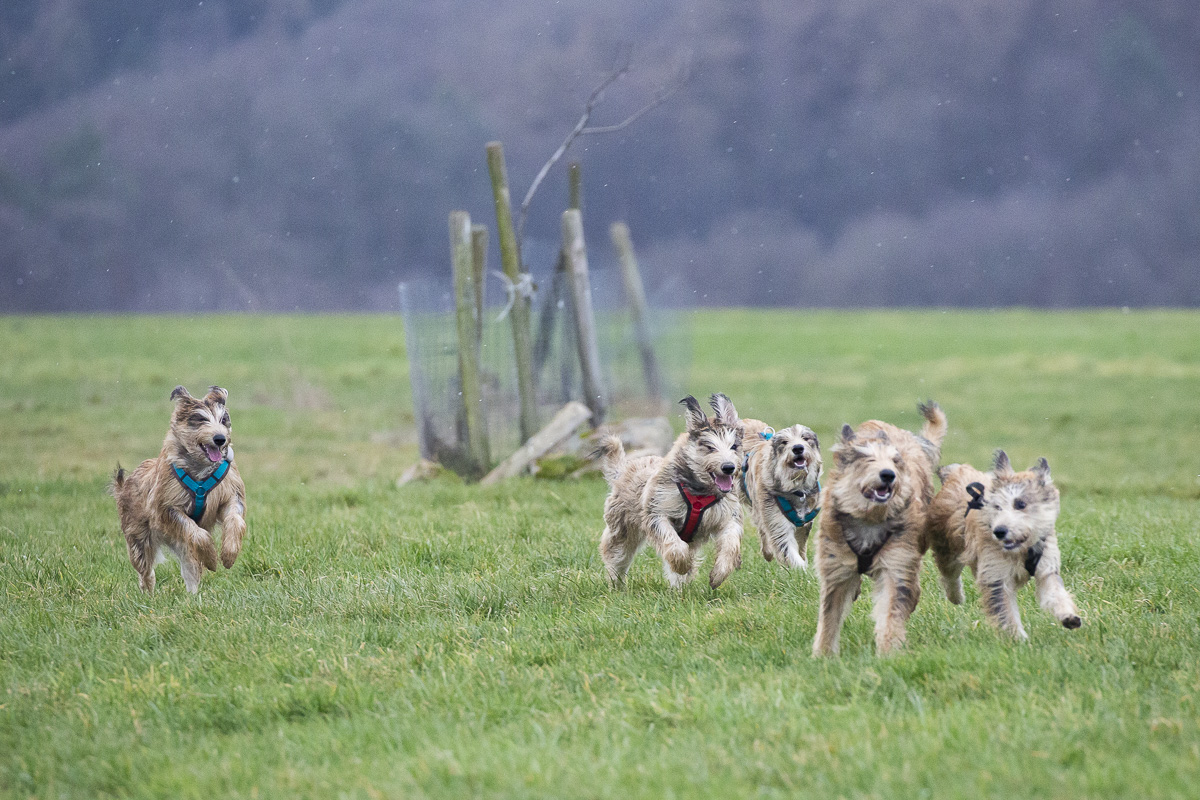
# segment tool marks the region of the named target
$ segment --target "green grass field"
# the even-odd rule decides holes
[[[943,599],[928,562],[906,653],[875,659],[868,603],[858,602],[844,631],[841,658],[813,661],[816,579],[764,563],[748,537],[745,566],[714,593],[702,579],[678,595],[667,588],[653,554],[640,555],[624,592],[607,588],[596,551],[605,483],[522,480],[483,490],[449,478],[397,489],[394,478],[417,456],[400,320],[384,317],[0,318],[0,797],[982,797],[1196,797],[1200,780],[1200,314],[1189,312],[803,313],[726,311],[698,315],[690,392],[727,391],[744,416],[813,426],[827,448],[840,424],[878,417],[912,427],[918,399],[936,398],[950,417],[944,460],[983,463],[1001,445],[1020,467],[1046,455],[1063,494],[1060,530],[1065,580],[1085,616],[1080,631],[1064,631],[1022,591],[1028,645],[1001,640],[982,620],[973,586],[961,609]],[[157,594],[140,594],[105,483],[117,460],[128,466],[159,451],[175,384],[229,388],[238,461],[248,488],[248,543],[233,570],[207,576],[198,597],[185,593],[175,561],[159,566]]]

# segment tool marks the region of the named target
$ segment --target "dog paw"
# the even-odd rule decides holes
[[[223,566],[227,569],[231,569],[236,561],[238,554],[237,552],[232,552],[223,550],[221,554],[221,561]]]
[[[1061,620],[1062,627],[1069,629],[1077,629],[1081,627],[1082,622],[1080,617],[1076,615],[1070,615]]]
[[[689,548],[685,545],[669,548],[664,555],[665,559],[674,572],[685,574],[691,571],[693,564],[693,557]]]

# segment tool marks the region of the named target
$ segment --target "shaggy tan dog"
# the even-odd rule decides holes
[[[987,619],[999,629],[1021,640],[1027,639],[1016,601],[1016,591],[1034,578],[1038,603],[1068,629],[1081,627],[1080,614],[1060,575],[1061,560],[1055,525],[1060,505],[1058,489],[1053,485],[1047,460],[1041,459],[1030,470],[1015,473],[1005,452],[997,449],[991,473],[983,473],[968,465],[950,465],[941,470],[943,485],[929,511],[929,539],[947,597],[952,603],[961,604],[964,599],[961,573],[964,566],[970,567],[976,579]]]
[[[599,548],[609,579],[615,584],[621,584],[637,552],[648,541],[662,557],[666,579],[673,588],[681,588],[696,576],[699,548],[710,539],[714,544],[715,558],[708,582],[715,589],[741,564],[742,509],[735,486],[737,468],[741,463],[743,428],[732,402],[723,394],[714,394],[710,402],[716,415],[710,420],[694,397],[688,396],[681,402],[685,407],[686,431],[680,435],[664,457],[648,456],[628,460],[618,437],[604,436],[595,452],[611,490],[604,507],[605,527]]]
[[[231,423],[227,408],[227,391],[214,385],[203,399],[195,399],[180,385],[170,393],[176,407],[159,458],[146,460],[130,475],[118,465],[111,487],[117,505],[131,563],[139,575],[141,590],[152,592],[155,585],[154,566],[164,559],[160,548],[164,546],[177,556],[187,591],[197,593],[204,567],[216,571],[217,559],[212,532],[218,524],[223,528],[221,558],[225,568],[231,568],[240,551],[245,530],[245,488],[234,462]]]
[[[797,424],[776,432],[760,420],[744,419],[746,455],[744,459],[741,486],[743,502],[748,505],[759,536],[762,555],[768,562],[777,558],[785,566],[802,570],[806,568],[806,546],[813,522],[819,510],[820,490],[819,478],[823,463],[816,434],[808,427]]]
[[[919,601],[919,568],[926,546],[925,535],[927,509],[933,498],[932,474],[940,457],[940,448],[947,429],[946,417],[937,404],[931,401],[918,407],[926,421],[920,436],[875,419],[862,424],[857,431],[844,425],[840,440],[833,446],[834,464],[822,497],[823,509],[817,533],[816,568],[820,584],[818,625],[813,647],[814,655],[837,654],[843,621],[860,590],[862,574],[873,578],[873,611],[877,654],[886,654],[905,644],[906,622]]]

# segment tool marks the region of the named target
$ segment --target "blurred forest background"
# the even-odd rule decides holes
[[[592,124],[615,123],[644,104],[687,64],[691,78],[681,91],[619,133],[578,139],[568,157],[583,161],[586,223],[594,262],[606,260],[608,223],[629,221],[650,283],[681,275],[714,305],[863,306],[898,305],[1200,305],[1200,6],[1193,0],[814,0],[810,2],[695,0],[520,1],[238,0],[168,3],[157,0],[5,0],[0,13],[0,311],[394,309],[399,279],[449,272],[447,212],[457,207],[494,226],[483,144],[504,141],[515,201],[578,118],[588,94],[630,46],[631,71],[607,91]],[[533,271],[550,270],[565,197],[564,159],[533,202],[526,237]]]

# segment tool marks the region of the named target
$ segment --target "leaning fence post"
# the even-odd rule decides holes
[[[648,394],[658,404],[662,398],[662,385],[649,327],[646,297],[628,226],[623,222],[614,222],[610,228],[611,239],[618,254],[625,293],[631,312],[636,341],[639,348]]]
[[[481,343],[484,311],[484,291],[486,271],[488,236],[488,230],[486,226],[473,224],[471,228],[472,256],[472,276],[474,284],[476,323],[476,338],[477,346]]]
[[[449,226],[453,268],[462,406],[466,425],[466,447],[468,459],[481,476],[490,468],[486,425],[479,379],[479,342],[476,336],[477,324],[475,312],[474,263],[470,217],[466,211],[452,211],[449,216]]]
[[[520,405],[520,430],[522,443],[538,430],[535,386],[532,365],[532,349],[530,319],[531,285],[522,282],[520,255],[512,220],[511,201],[502,145],[499,141],[486,144],[487,160],[493,191],[503,272],[509,280],[512,297],[511,315]],[[524,281],[531,280],[526,274]]]
[[[592,412],[592,424],[598,426],[603,422],[606,410],[600,375],[600,366],[585,244],[583,232],[581,211],[569,208],[562,216],[562,246],[567,265],[576,326],[584,401]]]

